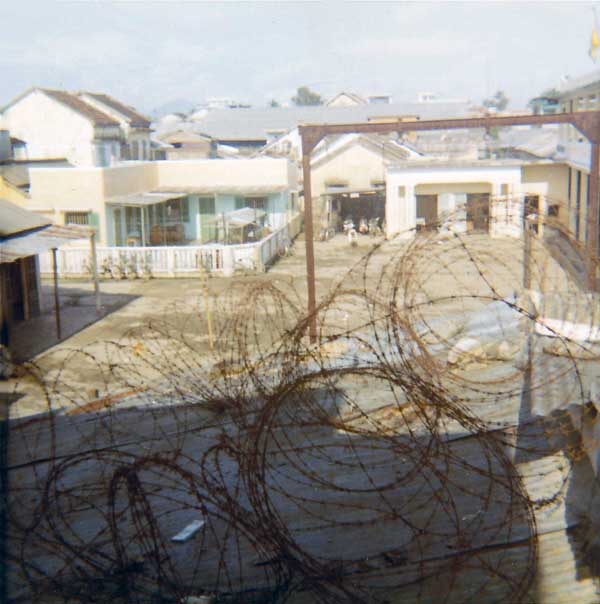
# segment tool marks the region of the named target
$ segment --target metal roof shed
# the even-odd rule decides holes
[[[57,248],[73,241],[90,238],[97,310],[100,306],[100,297],[96,266],[95,235],[93,229],[79,225],[55,225],[44,218],[0,198],[0,265],[12,263],[50,250],[53,254],[54,293],[57,338],[61,339],[58,285],[58,275],[56,254]],[[0,280],[0,315],[4,316],[5,294]]]

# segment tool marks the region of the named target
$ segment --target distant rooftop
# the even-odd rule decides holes
[[[593,85],[600,86],[600,69],[595,69],[595,70],[574,78],[567,77],[557,86],[557,90],[562,94],[560,96],[574,93],[580,90],[584,90],[589,87],[592,87]]]
[[[265,141],[269,139],[268,133],[275,130],[288,131],[302,123],[321,124],[334,124],[364,122],[376,117],[417,116],[421,119],[456,118],[466,117],[469,113],[469,103],[465,101],[451,101],[432,103],[403,103],[363,105],[342,107],[312,106],[213,110],[207,113],[206,117],[189,127],[220,141]]]

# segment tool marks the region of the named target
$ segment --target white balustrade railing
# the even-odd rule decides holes
[[[196,274],[203,270],[227,275],[239,270],[251,270],[262,271],[284,252],[301,230],[302,224],[302,215],[298,214],[292,218],[289,223],[258,242],[235,245],[209,244],[197,246],[112,247],[98,246],[96,251],[99,275],[139,276],[150,275],[157,277],[172,277]],[[76,276],[89,275],[91,271],[91,259],[89,246],[82,247],[66,247],[58,250],[57,257],[59,276]],[[41,274],[52,274],[52,254],[48,252],[39,256]]]

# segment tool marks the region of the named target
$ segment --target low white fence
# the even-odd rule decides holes
[[[258,242],[236,245],[209,244],[198,246],[113,247],[97,246],[97,259],[99,275],[126,277],[150,276],[159,277],[173,277],[192,276],[204,271],[230,275],[237,271],[262,271],[286,251],[302,228],[302,214],[296,214],[289,223]],[[73,277],[91,275],[91,255],[90,246],[81,247],[68,247],[60,249],[57,254],[58,272],[60,276]],[[46,276],[52,273],[52,254],[48,252],[39,256],[41,273]]]

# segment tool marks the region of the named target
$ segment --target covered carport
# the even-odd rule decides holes
[[[7,201],[0,199],[0,345],[11,351],[12,345],[12,333],[15,325],[39,315],[42,310],[41,297],[41,285],[37,255],[49,251],[53,252],[55,319],[57,338],[61,340],[61,329],[56,252],[59,247],[77,240],[90,238],[92,265],[92,275],[95,284],[96,302],[98,309],[100,305],[99,291],[95,263],[95,244],[94,231],[88,227],[77,225],[53,225],[48,219],[28,211]]]

